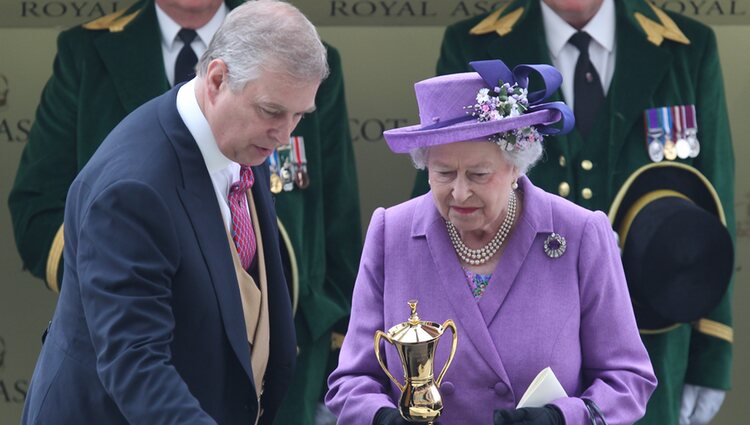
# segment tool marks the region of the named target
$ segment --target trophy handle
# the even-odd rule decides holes
[[[439,375],[436,381],[436,385],[439,387],[443,378],[453,359],[456,351],[457,345],[457,330],[455,325],[453,321],[449,319],[444,322],[442,326],[446,329],[449,328],[452,330],[452,342],[451,351],[448,359],[442,370]]]
[[[385,338],[389,343],[393,344],[392,340],[388,335],[378,329],[375,334],[374,341],[374,345],[376,357],[379,364],[388,377],[396,384],[399,389],[403,392],[405,388],[405,386],[399,383],[396,379],[389,371],[382,361],[380,351],[380,341],[381,337]]]

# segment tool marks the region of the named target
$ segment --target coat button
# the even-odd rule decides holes
[[[583,160],[581,163],[581,168],[586,171],[590,171],[593,167],[593,165],[592,161],[588,160]]]
[[[592,198],[593,194],[592,190],[589,188],[583,188],[581,192],[583,199],[588,200]]]
[[[494,389],[495,393],[499,396],[502,396],[508,393],[508,389],[507,385],[502,382],[499,382],[495,384]]]
[[[570,186],[567,182],[563,182],[559,184],[558,191],[559,195],[563,197],[567,197],[569,195],[570,191]]]
[[[455,392],[455,388],[453,383],[448,381],[446,381],[441,383],[439,390],[441,394],[447,396],[451,395]]]
[[[566,160],[565,156],[561,155],[559,158],[559,164],[561,167],[565,167],[566,165]]]

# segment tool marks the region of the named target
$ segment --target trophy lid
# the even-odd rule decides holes
[[[444,331],[443,326],[435,322],[421,321],[418,316],[416,311],[417,305],[417,300],[409,300],[408,302],[411,312],[410,316],[407,322],[401,323],[390,328],[388,332],[389,337],[395,342],[406,344],[423,343],[432,341],[438,339]]]

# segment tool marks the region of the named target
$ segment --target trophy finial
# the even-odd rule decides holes
[[[420,320],[416,312],[418,300],[409,300],[408,303],[409,306],[411,311],[410,316],[408,322],[413,325],[417,324],[421,321]]]

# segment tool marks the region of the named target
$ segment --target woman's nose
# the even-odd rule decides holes
[[[452,193],[455,200],[459,202],[462,202],[469,198],[471,194],[471,190],[470,183],[463,176],[458,176],[455,181],[453,187]]]

